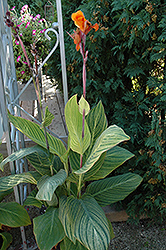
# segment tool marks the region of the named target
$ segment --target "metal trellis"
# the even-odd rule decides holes
[[[14,115],[21,116],[21,111],[25,113],[26,115],[39,124],[41,123],[37,120],[20,106],[19,101],[22,94],[26,91],[32,80],[32,78],[28,81],[19,94],[18,91],[18,86],[16,77],[15,66],[12,43],[11,32],[10,28],[6,26],[4,22],[4,18],[5,14],[8,9],[7,0],[0,0],[0,60],[0,92],[1,96],[0,103],[0,127],[2,123],[3,130],[3,134],[6,139],[7,151],[9,156],[13,151],[20,150],[20,144],[22,148],[25,147],[24,136],[11,125],[9,127],[9,122],[7,116],[7,108]],[[45,35],[48,40],[52,40],[51,39],[47,32],[52,32],[56,35],[56,40],[55,44],[53,48],[45,59],[39,67],[38,72],[54,52],[60,42],[60,50],[61,60],[62,74],[64,97],[64,102],[66,105],[68,98],[67,79],[66,74],[65,51],[64,45],[63,26],[62,15],[61,0],[56,0],[57,14],[58,22],[53,24],[51,28],[50,28],[45,31]],[[11,174],[19,173],[23,173],[23,165],[26,171],[28,171],[28,165],[26,160],[20,160],[13,163],[12,161],[10,164],[10,168]],[[27,186],[22,184],[14,188],[15,199],[18,203],[23,204],[26,192]],[[21,233],[23,244],[23,248],[28,250],[25,233],[24,227],[21,227]],[[59,137],[50,130],[49,130],[54,136]],[[55,29],[58,28],[58,31]]]

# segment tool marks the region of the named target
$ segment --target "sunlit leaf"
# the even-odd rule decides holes
[[[16,174],[8,176],[2,177],[0,179],[0,192],[8,190],[21,183],[27,183],[36,184],[37,186],[37,182],[41,177],[41,176],[38,172],[34,171],[29,171],[31,172],[20,173],[22,174]]]
[[[125,149],[118,146],[115,146],[106,152],[106,156],[105,156],[103,164],[101,164],[101,166],[98,170],[97,172],[90,176],[88,173],[94,170],[92,169],[96,166],[95,165],[87,172],[86,172],[84,177],[87,180],[98,180],[102,178],[104,178],[108,175],[114,170],[121,165],[127,160],[134,156],[132,153]],[[86,178],[88,175],[91,178]]]
[[[8,115],[10,120],[15,127],[25,135],[30,138],[30,139],[46,149],[47,149],[46,141],[45,139],[45,135],[43,130],[42,128],[41,130],[39,125],[35,123],[20,117],[13,116],[9,113]],[[62,156],[65,154],[66,150],[64,145],[60,139],[54,137],[48,133],[47,132],[47,136],[49,147],[50,152],[57,155],[63,160],[65,159]]]
[[[96,140],[107,127],[107,122],[106,117],[104,112],[104,108],[101,102],[101,100],[93,109],[92,108],[86,118],[87,123],[90,130],[91,136],[91,141],[93,147],[94,143]]]
[[[63,184],[67,177],[65,170],[61,169],[58,173],[52,176],[51,177],[46,175],[41,178],[38,182],[37,185],[39,190],[36,197],[37,199],[42,200],[51,201],[53,196],[54,192],[59,185]]]
[[[91,137],[89,129],[85,120],[84,129],[84,139],[82,139],[82,131],[83,117],[80,113],[79,111],[79,107],[77,103],[77,95],[72,96],[65,106],[65,118],[66,122],[70,137],[70,146],[73,151],[79,153],[79,154],[83,154],[86,150],[90,144]]]
[[[94,164],[100,157],[102,153],[107,151],[115,146],[121,142],[130,139],[130,137],[126,135],[124,131],[122,129],[115,125],[112,125],[106,129],[99,137],[96,141],[89,156],[84,165],[82,168],[74,172],[77,174],[82,174],[87,172]]]
[[[79,111],[83,116],[83,110],[85,110],[85,116],[89,113],[90,109],[89,103],[87,102],[83,96],[81,96],[81,99],[79,101]]]
[[[41,128],[49,126],[52,122],[53,118],[54,120],[54,115],[48,110],[48,106],[47,105],[45,109],[44,120],[42,121]]]

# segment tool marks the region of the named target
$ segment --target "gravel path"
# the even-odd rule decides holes
[[[166,222],[161,225],[149,225],[149,221],[147,220],[143,220],[141,221],[140,221],[139,225],[135,225],[129,224],[125,222],[114,222],[112,223],[114,231],[115,237],[111,242],[109,250],[143,250],[147,249],[152,250],[166,250]]]

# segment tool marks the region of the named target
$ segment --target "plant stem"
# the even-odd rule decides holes
[[[84,57],[83,59],[83,95],[85,99],[86,97],[86,61]]]
[[[42,106],[41,96],[40,89],[38,74],[37,56],[35,52],[35,57],[34,55],[35,61],[35,65],[36,79],[36,83],[34,79],[36,93],[37,95],[39,105],[42,118],[42,122],[44,118],[44,116]],[[47,135],[46,128],[44,124],[43,125],[44,132],[46,144],[48,155],[50,155],[49,146]],[[33,44],[33,46],[36,53],[35,47],[35,44]],[[53,176],[53,173],[52,174]]]
[[[85,52],[86,35],[83,32],[82,35],[82,47],[80,44],[80,50],[83,60],[83,97],[86,98],[86,64],[88,53],[88,51]],[[85,122],[85,109],[83,109],[82,127],[82,142],[84,139]],[[80,175],[79,176],[78,190],[77,197],[80,198],[81,196],[81,190],[82,178],[82,174]],[[81,153],[80,158],[80,168],[82,168],[83,162],[83,156]]]
[[[81,189],[82,179],[82,175],[83,174],[79,175],[78,191],[77,196],[79,199],[81,196]]]

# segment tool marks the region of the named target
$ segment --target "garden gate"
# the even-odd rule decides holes
[[[9,124],[7,116],[7,108],[14,115],[20,116],[21,111],[25,112],[29,117],[39,123],[41,123],[37,120],[20,107],[19,103],[19,99],[26,90],[32,80],[31,78],[22,90],[18,94],[18,88],[15,69],[15,65],[13,51],[12,43],[11,32],[10,28],[4,23],[4,16],[8,9],[7,0],[0,0],[0,96],[1,94],[0,103],[0,140],[2,137],[2,133],[6,140],[7,152],[9,156],[13,151],[19,150],[21,145],[22,148],[25,147],[24,136],[16,130],[13,126],[9,127]],[[51,39],[47,34],[50,30],[55,34],[57,39],[55,45],[49,54],[40,66],[38,70],[42,69],[41,68],[53,53],[57,47],[60,41],[61,66],[62,70],[63,90],[64,94],[64,103],[66,103],[68,99],[67,80],[66,73],[65,52],[64,45],[63,28],[62,15],[61,4],[61,0],[56,0],[57,14],[58,22],[53,24],[52,28],[47,29],[45,33],[46,38],[49,40]],[[25,158],[24,160],[20,160],[13,163],[12,161],[10,164],[10,170],[12,174],[17,173],[22,173],[24,168],[26,172],[28,169],[28,165]],[[22,184],[14,188],[15,199],[18,203],[23,204],[23,201],[26,195],[27,186]],[[27,249],[27,246],[25,234],[24,227],[21,227],[21,233],[23,244],[24,249]],[[59,28],[57,33],[56,28]],[[53,132],[54,136],[56,136]]]

